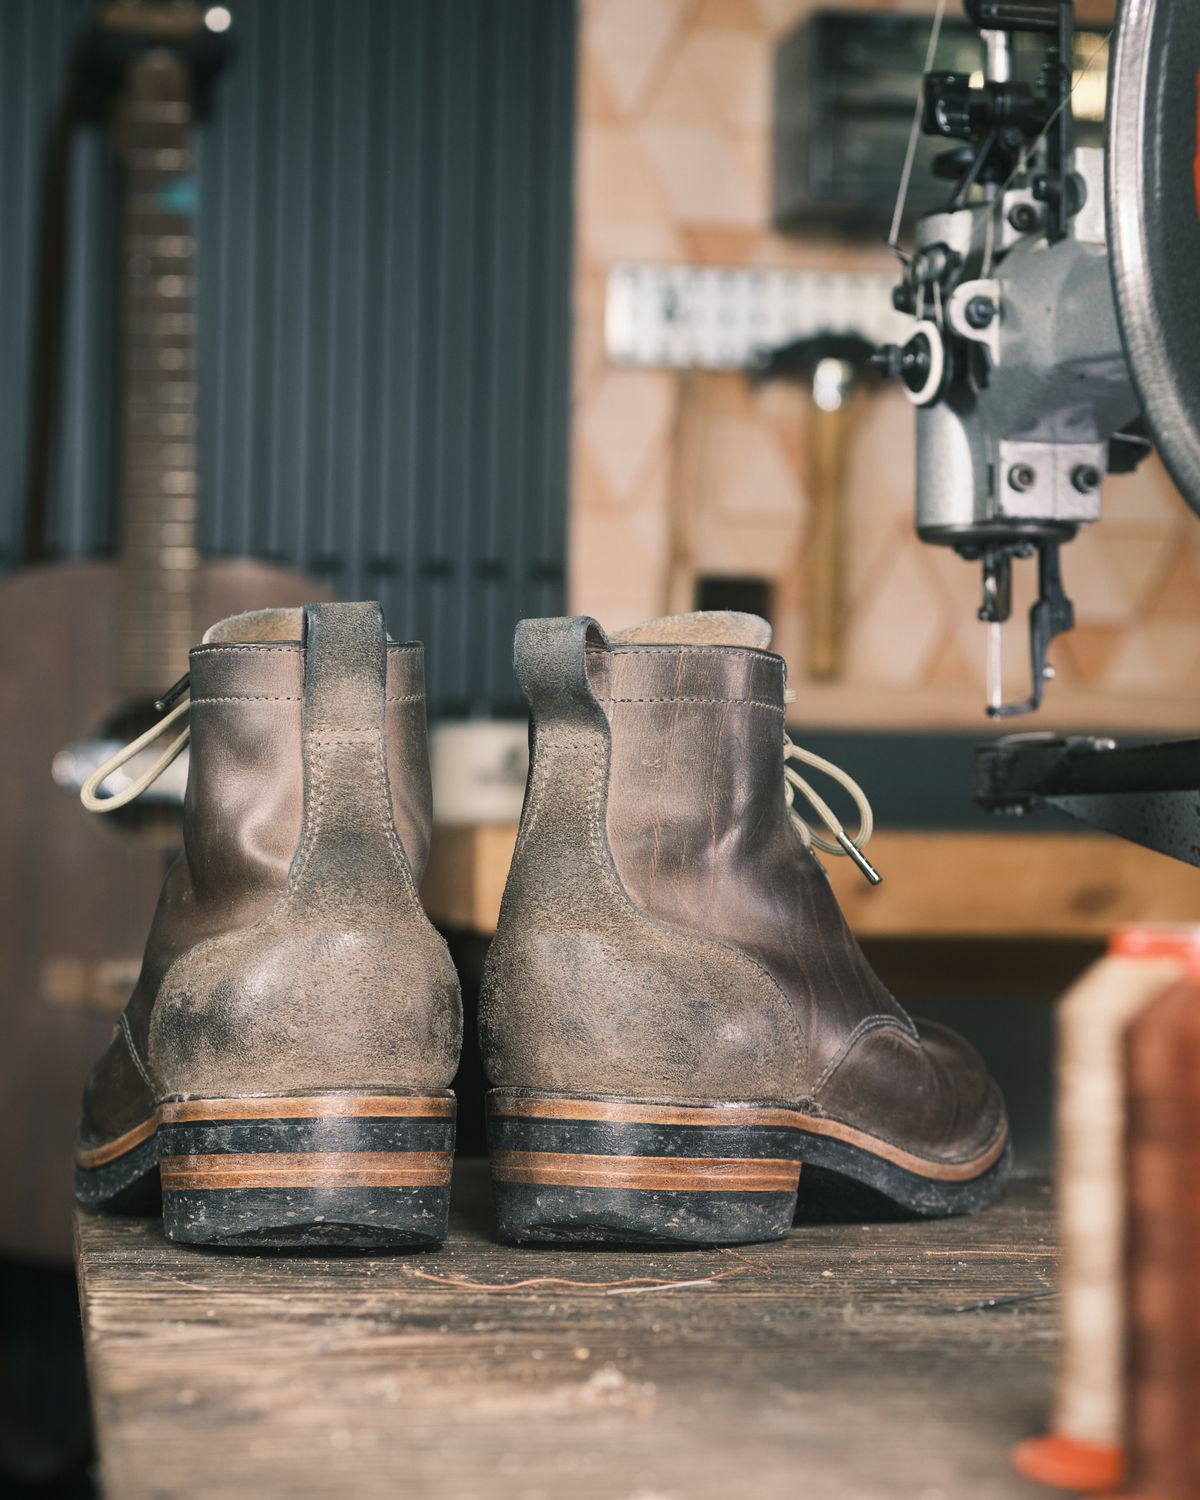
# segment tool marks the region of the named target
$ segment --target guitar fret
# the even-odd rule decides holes
[[[130,375],[151,375],[160,371],[170,374],[191,368],[194,356],[190,347],[182,344],[165,344],[145,348],[131,353],[124,364]]]
[[[128,415],[137,419],[148,418],[157,418],[160,413],[171,415],[187,415],[195,411],[195,384],[186,382],[152,382],[143,377],[140,382],[131,382]],[[139,384],[142,389],[131,389]],[[154,395],[148,394],[152,388]]]
[[[133,535],[127,556],[131,559],[138,558],[144,562],[147,558],[155,558],[163,546],[180,547],[195,547],[194,531],[190,522],[168,523],[173,527],[169,541],[164,540],[161,534],[162,528],[152,532],[149,527]],[[187,528],[192,534],[185,536],[181,535],[181,528]]]
[[[152,531],[160,525],[166,508],[172,501],[196,501],[197,491],[195,485],[182,485],[176,489],[171,489],[161,483],[141,485],[131,482],[129,497],[143,503],[154,503],[156,508],[153,516],[146,515],[130,518],[128,524],[132,530]],[[176,519],[189,519],[184,514]]]
[[[172,375],[179,371],[190,371],[195,354],[190,339],[159,339],[149,338],[140,347],[130,350],[126,357],[126,367],[132,375],[149,375],[156,371],[165,371]]]
[[[193,275],[194,257],[187,255],[170,255],[140,251],[131,254],[126,261],[125,268],[127,274],[137,286],[138,291],[144,289],[142,285],[147,277],[164,274]]]
[[[127,169],[133,172],[157,172],[173,174],[189,170],[191,166],[191,152],[185,147],[147,142],[139,146],[126,147],[125,160]]]
[[[168,313],[157,313],[150,316],[156,336],[185,338],[190,341],[194,334],[195,324],[195,315],[191,313],[172,312]]]
[[[140,491],[134,482],[136,475],[131,476],[130,491],[139,499],[151,498],[160,491],[165,495],[178,496],[195,494],[197,473],[192,469],[182,470],[161,472],[160,483],[155,487]]]
[[[165,300],[177,300],[184,297],[191,297],[195,287],[195,277],[173,273],[160,276],[157,279],[152,294]],[[134,290],[134,297],[139,295],[138,291]]]
[[[166,212],[157,201],[156,197],[155,207],[145,209],[135,216],[127,215],[125,219],[125,230],[135,230],[139,235],[158,236],[175,236],[190,226],[192,221],[190,216]]]
[[[166,256],[192,256],[195,246],[194,235],[131,231],[123,238],[126,250],[138,250]]]
[[[161,483],[138,484],[131,481],[127,498],[138,501],[143,509],[139,515],[129,517],[127,524],[131,532],[146,533],[156,531],[161,525],[172,502],[191,502],[193,506],[197,498],[197,487],[193,484],[171,489]],[[190,516],[182,512],[174,515],[173,519],[182,521],[194,518],[194,509]],[[146,512],[150,505],[154,506],[153,515]]]
[[[157,529],[162,520],[186,521],[195,519],[197,498],[195,494],[166,494],[157,488],[147,488],[139,492],[139,498],[156,500],[161,508],[153,517],[146,515],[130,518],[129,525],[136,531]]]
[[[153,414],[141,413],[135,418],[127,416],[123,424],[124,435],[140,444],[161,437],[173,438],[192,437],[196,435],[196,423],[194,417],[182,412],[157,412]]]
[[[140,124],[142,120],[164,120],[186,125],[192,117],[192,107],[174,99],[136,99],[126,104],[126,121],[135,121]]]
[[[189,442],[157,442],[150,440],[139,445],[139,467],[163,467],[171,469],[195,469],[197,454],[196,444]]]
[[[143,374],[147,373],[158,364],[158,355],[163,354],[179,353],[184,355],[189,361],[194,353],[194,344],[192,340],[177,336],[161,337],[151,332],[145,333],[137,347],[125,361],[127,365],[131,362],[132,354],[136,353],[136,363]],[[146,362],[153,361],[154,366]]]

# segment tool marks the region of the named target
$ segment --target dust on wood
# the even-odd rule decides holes
[[[934,1222],[801,1226],[786,1241],[736,1253],[752,1265],[742,1276],[740,1260],[708,1251],[514,1249],[494,1243],[485,1167],[466,1162],[455,1179],[451,1239],[441,1251],[387,1257],[244,1255],[169,1245],[154,1220],[79,1217],[79,1267],[104,1478],[112,1500],[338,1496],[471,1500],[612,1500],[727,1500],[752,1481],[756,1500],[885,1500],[922,1495],[998,1500],[1038,1493],[1010,1471],[1009,1445],[1045,1425],[1056,1342],[1051,1202],[1044,1183],[1017,1180],[1001,1203],[972,1218]]]

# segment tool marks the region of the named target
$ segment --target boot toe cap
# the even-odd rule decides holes
[[[975,1048],[955,1031],[932,1022],[917,1021],[916,1035],[900,1025],[881,1025],[860,1035],[817,1091],[816,1099],[823,1111],[897,1149],[934,1166],[987,1169],[1003,1152],[1007,1136],[1007,1120],[1003,1097]]]

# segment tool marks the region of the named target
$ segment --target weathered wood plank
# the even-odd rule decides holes
[[[153,1221],[80,1215],[78,1261],[103,1475],[110,1500],[257,1496],[420,1496],[424,1500],[728,1500],[732,1496],[875,1500],[893,1497],[998,1500],[1037,1493],[1009,1471],[1008,1446],[1043,1423],[1054,1345],[1054,1265],[1048,1188],[1020,1180],[1002,1203],[973,1218],[924,1224],[819,1225],[797,1228],[785,1243],[738,1252],[517,1250],[494,1245],[482,1164],[463,1163],[456,1183],[453,1238],[441,1252],[387,1258],[246,1256],[169,1246]],[[647,1290],[542,1284],[506,1293],[428,1280],[431,1276],[502,1285],[533,1276],[604,1282],[647,1276],[690,1282],[734,1269],[740,1274],[685,1287]]]

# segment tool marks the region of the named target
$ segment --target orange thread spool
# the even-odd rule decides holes
[[[1200,928],[1162,925],[1123,929],[1113,936],[1107,957],[1091,967],[1065,996],[1058,1010],[1058,1187],[1062,1261],[1060,1276],[1062,1345],[1052,1433],[1017,1445],[1012,1458],[1019,1471],[1041,1483],[1077,1492],[1112,1491],[1125,1469],[1124,1436],[1126,1415],[1125,1200],[1126,1125],[1124,1036],[1129,1023],[1179,981],[1192,962],[1200,966]]]
[[[1127,1200],[1128,1434],[1130,1491],[1141,1500],[1195,1500],[1200,1494],[1200,962],[1191,963],[1184,978],[1133,1020],[1126,1037],[1128,1146]]]

